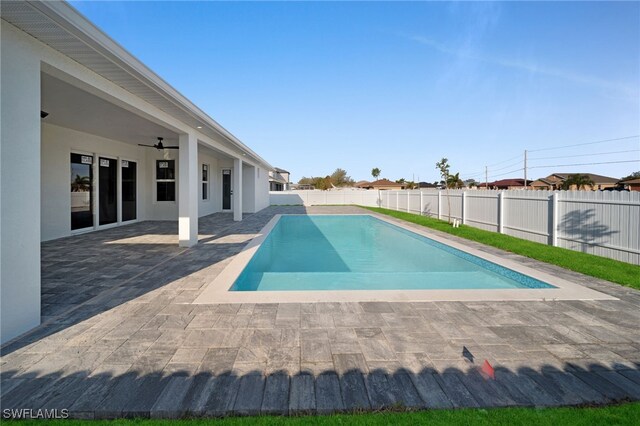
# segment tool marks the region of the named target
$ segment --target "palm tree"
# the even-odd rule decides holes
[[[450,166],[447,158],[443,158],[438,162],[436,164],[436,169],[438,169],[444,183],[448,182],[450,178]],[[451,207],[449,193],[449,186],[445,185],[446,194],[448,206],[448,222],[451,223]]]
[[[571,174],[562,182],[561,189],[566,190],[571,189],[574,185],[579,190],[583,189],[588,186],[593,188],[595,184],[589,176],[585,174]]]
[[[460,189],[464,187],[464,183],[461,179],[460,180],[459,173],[454,174],[456,175],[450,175],[447,180],[447,187],[449,188],[456,189]]]
[[[378,167],[372,169],[371,174],[374,179],[378,179],[381,173],[381,171]]]
[[[81,176],[77,174],[76,175],[76,176],[72,182],[71,183],[71,191],[74,192],[84,192],[89,190],[90,184],[90,180],[88,176]]]

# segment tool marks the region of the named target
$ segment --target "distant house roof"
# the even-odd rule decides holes
[[[280,168],[276,167],[273,169],[279,173],[289,173],[290,175],[290,172]]]
[[[488,183],[489,187],[505,188],[512,187],[525,187],[524,179],[513,178],[511,179],[504,179],[491,182]],[[479,188],[485,188],[487,185],[486,183],[477,184]],[[531,185],[532,181],[527,179],[527,185]]]
[[[640,178],[628,178],[630,179],[621,180],[617,183],[628,184],[640,184]]]
[[[439,188],[439,185],[427,182],[419,182],[418,185],[419,188]]]
[[[589,177],[595,184],[613,184],[617,183],[620,179],[600,175],[589,173],[581,173],[575,172],[577,173],[554,173],[551,175],[555,175],[563,180],[567,179],[571,175],[585,175]]]
[[[387,179],[380,179],[369,183],[371,187],[390,186],[403,187],[406,185],[399,183],[393,182]]]
[[[371,182],[364,180],[360,181],[359,181],[354,184],[355,187],[369,187],[371,184]]]

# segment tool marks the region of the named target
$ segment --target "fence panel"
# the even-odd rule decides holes
[[[550,244],[552,229],[551,231],[552,221],[549,220],[551,216],[551,191],[531,191],[514,190],[510,191],[505,191],[504,197],[505,197],[504,203],[505,211],[503,215],[504,222],[503,227],[505,234],[521,238],[546,244]]]
[[[449,201],[445,191],[432,190],[416,191],[395,191],[336,190],[332,191],[304,191],[270,192],[271,205],[298,204],[309,206],[329,204],[375,206],[436,217],[447,220],[450,202],[452,218],[462,219],[464,199],[464,217],[467,225],[495,232],[501,228],[505,234],[546,244],[553,244],[553,224],[557,222],[556,233],[558,246],[640,265],[640,192],[594,191],[563,191],[559,192],[523,190],[502,191],[484,190],[469,190],[464,197],[461,190],[449,190]],[[557,198],[557,217],[553,217],[554,212],[553,197]],[[502,196],[503,211],[498,207]]]
[[[499,191],[485,190],[480,191],[468,191],[466,196],[465,215],[466,224],[482,229],[497,232],[498,230],[498,218],[499,214],[498,203],[498,195]]]
[[[558,204],[558,242],[559,246],[575,250],[612,258],[631,263],[640,264],[640,230],[638,225],[640,216],[640,192],[615,193],[611,192],[570,191],[562,193]]]

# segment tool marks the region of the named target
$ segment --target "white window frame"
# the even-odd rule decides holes
[[[155,197],[155,203],[171,203],[175,204],[178,196],[177,191],[176,181],[177,169],[177,161],[174,159],[164,160],[166,159],[155,159],[154,164],[154,173],[155,183],[154,187]],[[161,182],[174,182],[174,190],[175,198],[173,201],[169,200],[158,200],[157,183]],[[174,179],[158,179],[158,162],[165,161],[174,161]]]
[[[210,193],[211,171],[211,166],[206,163],[202,163],[201,172],[201,192],[202,190],[201,198],[203,202],[209,202],[211,199]],[[204,170],[205,166],[207,173],[207,180],[204,179]],[[206,189],[204,188],[206,184]]]

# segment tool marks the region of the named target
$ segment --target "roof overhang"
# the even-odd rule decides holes
[[[74,8],[65,1],[4,1],[0,2],[0,16],[6,21],[45,44],[56,50],[157,108],[165,112],[190,127],[238,152],[241,158],[249,158],[271,170],[275,169],[271,165],[150,69],[125,49],[94,25]]]

